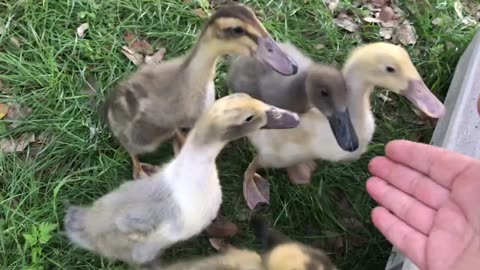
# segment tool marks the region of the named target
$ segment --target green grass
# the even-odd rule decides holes
[[[81,269],[124,269],[124,264],[110,262],[71,246],[61,232],[66,200],[78,204],[90,203],[131,177],[131,164],[127,154],[98,121],[97,107],[116,82],[135,68],[120,52],[123,34],[128,31],[144,35],[159,46],[167,48],[167,58],[182,54],[190,48],[203,21],[190,12],[199,5],[169,0],[135,0],[19,1],[7,0],[0,3],[0,23],[5,25],[6,33],[0,37],[0,79],[11,92],[0,94],[0,102],[11,102],[30,107],[33,112],[15,128],[10,128],[0,138],[15,137],[27,132],[46,135],[49,141],[41,147],[31,147],[18,154],[0,154],[0,265],[2,269]],[[342,164],[321,163],[311,186],[297,187],[289,184],[283,171],[268,170],[262,173],[271,180],[272,201],[268,212],[277,227],[294,238],[306,243],[322,241],[341,269],[383,269],[391,247],[372,225],[369,216],[371,208],[375,205],[365,192],[364,183],[368,177],[367,164],[372,157],[383,153],[383,145],[391,139],[404,138],[428,142],[432,132],[430,125],[418,125],[408,102],[398,97],[386,103],[373,95],[372,100],[378,127],[368,153],[358,162]],[[333,23],[332,16],[321,0],[299,1],[276,1],[258,0],[248,2],[259,11],[267,29],[279,40],[289,40],[307,51],[316,59],[324,62],[341,64],[352,47],[362,43],[381,40],[374,26],[364,26],[358,37],[338,29]],[[411,1],[402,7],[416,27],[419,38],[416,45],[408,47],[414,62],[427,83],[443,101],[457,61],[473,35],[474,29],[453,21],[436,27],[430,23],[435,17],[446,16],[456,18],[452,0],[425,0],[418,2],[431,4],[426,10]],[[238,141],[223,151],[218,161],[224,192],[226,215],[245,229],[247,210],[241,196],[241,175],[254,153],[245,141]],[[204,235],[168,250],[168,260],[213,252]],[[92,74],[99,81],[99,90],[95,98],[83,94],[86,78]],[[235,245],[257,247],[249,230],[244,230],[233,239]],[[332,249],[327,236],[335,233],[346,240],[343,248]],[[85,39],[75,39],[75,29],[83,22],[91,23]],[[217,87],[219,95],[224,95],[225,64],[218,74]],[[24,38],[24,43],[19,50],[8,41],[13,36]],[[159,150],[161,161],[171,157],[170,146]],[[327,46],[322,50],[313,49],[319,43]],[[362,225],[347,225],[354,218]],[[49,224],[58,225],[51,232]]]

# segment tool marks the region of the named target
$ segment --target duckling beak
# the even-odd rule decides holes
[[[283,75],[293,75],[297,73],[298,69],[297,63],[284,52],[273,39],[271,36],[264,37],[258,38],[258,47],[255,53],[256,58],[263,63],[270,66],[279,73]]]
[[[348,109],[344,111],[336,111],[335,113],[328,117],[328,121],[338,144],[342,149],[349,152],[353,152],[359,147],[359,143],[358,138],[350,118]]]
[[[263,129],[288,129],[297,127],[300,121],[298,114],[272,106],[265,112],[267,117],[267,121],[266,125],[261,128]]]
[[[445,113],[445,108],[441,101],[435,96],[425,84],[422,80],[415,79],[409,81],[408,88],[401,93],[409,100],[419,109],[430,117],[435,118],[440,118]]]

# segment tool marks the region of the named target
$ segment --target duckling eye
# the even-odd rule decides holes
[[[386,71],[390,73],[394,73],[396,71],[395,68],[391,67],[392,66],[387,66],[386,69]]]
[[[328,97],[329,95],[328,91],[324,89],[321,90],[321,95],[324,97]]]
[[[254,116],[252,115],[248,116],[245,120],[245,122],[251,122],[253,120]]]
[[[229,31],[234,34],[237,35],[241,35],[245,33],[245,32],[244,28],[243,28],[239,26],[235,27],[233,27],[228,29],[228,31]]]

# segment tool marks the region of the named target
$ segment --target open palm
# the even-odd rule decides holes
[[[369,163],[369,170],[373,175],[367,182],[367,191],[381,206],[374,209],[372,213],[373,222],[386,238],[422,270],[480,269],[480,161],[471,158],[466,156],[428,145],[401,140],[388,143],[385,150],[386,157],[376,157]]]

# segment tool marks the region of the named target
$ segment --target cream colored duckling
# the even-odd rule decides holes
[[[254,14],[248,7],[238,4],[232,4],[220,8],[209,18],[202,30],[194,47],[188,54],[157,64],[147,65],[142,67],[128,78],[117,85],[106,100],[104,111],[105,118],[113,134],[126,149],[132,158],[134,179],[147,175],[139,160],[139,155],[155,151],[160,145],[175,134],[177,142],[181,145],[185,139],[179,130],[183,128],[191,128],[201,114],[215,99],[214,79],[217,59],[223,55],[230,54],[249,55],[270,66],[280,73],[288,75],[296,73],[297,67],[281,50]],[[154,166],[147,166],[151,172],[155,170]]]
[[[418,108],[432,118],[440,118],[444,113],[444,105],[432,94],[423,81],[405,49],[399,46],[384,42],[367,44],[355,49],[350,53],[342,70],[343,76],[346,81],[348,94],[347,103],[354,129],[358,135],[359,147],[354,152],[346,151],[340,147],[331,129],[330,124],[326,116],[314,107],[301,115],[301,121],[298,127],[294,129],[281,131],[257,131],[248,136],[249,140],[254,146],[257,152],[256,157],[245,174],[245,181],[253,177],[256,181],[263,179],[253,172],[258,168],[284,168],[295,167],[300,168],[309,179],[313,168],[312,161],[318,159],[332,161],[350,161],[358,159],[362,154],[366,152],[375,130],[375,123],[370,103],[370,97],[375,87],[385,88],[404,96]],[[268,189],[262,188],[263,196],[251,201],[249,205],[252,209],[258,202],[268,202]],[[295,56],[290,50],[289,55]]]
[[[228,142],[244,136],[258,129],[279,128],[292,128],[298,125],[299,119],[295,113],[273,107],[244,94],[234,94],[217,100],[209,110],[198,120],[177,157],[165,165],[158,172],[147,178],[124,183],[120,187],[97,200],[90,206],[83,207],[77,206],[69,207],[65,219],[65,227],[69,239],[78,246],[103,256],[139,265],[147,263],[152,260],[164,249],[180,241],[188,239],[198,234],[208,226],[216,216],[222,201],[222,194],[214,159]]]
[[[318,247],[310,246],[294,241],[279,231],[269,226],[266,219],[262,216],[255,213],[250,222],[257,239],[261,242],[263,247],[266,251],[262,256],[264,266],[266,270],[336,270],[336,267],[326,253]]]
[[[251,219],[252,227],[258,240],[262,242],[265,252],[261,255],[252,250],[231,247],[222,253],[203,258],[199,258],[178,262],[168,266],[162,266],[160,263],[156,262],[147,267],[141,269],[144,270],[242,270],[335,270],[336,268],[333,264],[328,256],[321,250],[312,246],[308,246],[298,242],[293,241],[280,232],[269,227],[265,218],[256,215]]]
[[[327,120],[331,130],[324,130],[334,137],[342,150],[353,152],[358,148],[358,138],[352,124],[347,106],[347,90],[346,83],[340,71],[333,67],[322,65],[315,63],[291,43],[280,43],[279,46],[291,56],[299,65],[299,71],[294,76],[283,76],[251,57],[238,57],[233,60],[227,75],[227,83],[234,92],[244,92],[269,104],[299,113],[301,117],[310,110],[316,110],[324,116],[317,121],[323,121]],[[269,201],[269,185],[267,180],[254,173],[259,168],[258,163],[255,158],[245,173],[244,184],[244,196],[250,208],[254,208],[256,204]],[[287,169],[291,182],[295,184],[302,184],[309,183],[312,171],[315,167],[315,162],[305,162],[303,154],[291,152],[289,158],[293,160],[297,158],[296,163],[292,162]],[[301,143],[302,137],[286,136],[282,138],[284,144],[288,145],[296,143]],[[278,137],[285,133],[273,134]],[[269,147],[268,142],[265,147]]]

